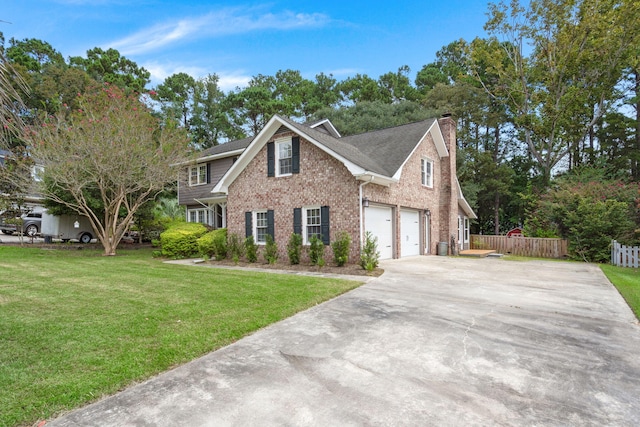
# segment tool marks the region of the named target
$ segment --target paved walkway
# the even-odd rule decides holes
[[[596,266],[577,263],[436,257],[432,256],[384,262],[385,274],[342,296],[273,325],[235,343],[118,394],[54,420],[48,426],[402,426],[431,425],[464,426],[508,425],[640,426],[640,326],[623,300]]]

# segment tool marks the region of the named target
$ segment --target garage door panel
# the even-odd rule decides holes
[[[409,256],[420,255],[420,226],[419,222],[420,216],[418,211],[408,210],[401,210],[400,232],[402,237],[401,240],[401,257]]]
[[[393,258],[393,232],[392,209],[388,207],[383,207],[371,206],[365,209],[365,230],[371,232],[377,239],[377,247],[380,254],[380,259],[388,259]]]

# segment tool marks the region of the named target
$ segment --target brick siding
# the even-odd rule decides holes
[[[300,173],[284,177],[267,177],[267,154],[265,145],[229,187],[227,210],[227,231],[245,237],[245,211],[274,209],[274,222],[275,238],[281,259],[287,259],[286,246],[293,231],[293,209],[309,206],[330,206],[330,237],[333,242],[340,231],[346,231],[351,237],[350,262],[357,262],[360,251],[360,211],[359,188],[360,184],[342,163],[301,137],[300,142]],[[424,253],[425,218],[428,210],[430,214],[429,247],[426,252],[436,255],[438,242],[443,241],[451,245],[451,236],[457,241],[458,189],[455,182],[456,170],[455,162],[456,150],[455,123],[451,118],[441,118],[439,122],[450,155],[441,159],[430,134],[422,141],[403,167],[399,183],[386,187],[378,185],[374,181],[363,186],[363,196],[368,198],[370,203],[394,207],[395,243],[394,256],[399,257],[401,252],[400,213],[402,208],[417,210],[420,214],[421,253]],[[433,189],[421,184],[421,161],[424,157],[433,160]],[[296,136],[293,132],[278,132],[277,138]],[[332,254],[330,247],[325,247],[325,259],[331,262]],[[303,261],[309,260],[303,250]],[[366,219],[366,207],[363,213]]]
[[[227,210],[227,223],[228,233],[236,233],[244,238],[245,234],[245,212],[264,209],[274,209],[274,224],[275,240],[278,245],[279,255],[282,259],[287,259],[286,246],[293,231],[293,209],[309,206],[329,206],[330,226],[330,237],[333,242],[340,231],[345,231],[350,234],[352,241],[350,256],[350,262],[357,262],[359,255],[359,215],[358,182],[340,162],[301,137],[300,142],[300,173],[282,177],[267,177],[267,159],[266,146],[257,154],[229,187]],[[333,256],[330,247],[325,247],[325,259],[330,262]],[[277,138],[295,136],[292,132],[277,134]],[[303,260],[309,260],[303,250]]]

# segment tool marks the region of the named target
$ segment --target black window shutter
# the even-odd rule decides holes
[[[248,237],[252,235],[252,212],[245,212],[245,231],[246,237]]]
[[[329,231],[330,229],[329,206],[321,206],[321,226],[322,240],[325,245],[330,245],[330,235]]]
[[[302,209],[300,208],[294,208],[293,221],[293,232],[296,234],[302,235]]]
[[[206,165],[206,180],[207,184],[210,184],[211,182],[211,165],[212,164],[208,163]]]
[[[292,173],[299,173],[300,169],[300,138],[298,137],[293,137],[292,140]]]
[[[268,177],[274,177],[275,175],[275,145],[273,142],[269,142],[268,144],[267,142],[267,173]]]
[[[271,237],[275,239],[274,228],[274,210],[267,210],[267,234],[271,235]]]

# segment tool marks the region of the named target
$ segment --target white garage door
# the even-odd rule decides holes
[[[393,257],[393,232],[392,209],[388,207],[383,207],[371,206],[365,209],[365,230],[371,232],[377,239],[377,246],[380,253],[380,259],[389,259]]]
[[[405,210],[401,210],[401,225],[400,232],[402,237],[400,242],[401,248],[401,256],[403,257],[407,256],[420,255],[420,236],[419,215],[419,211]]]

